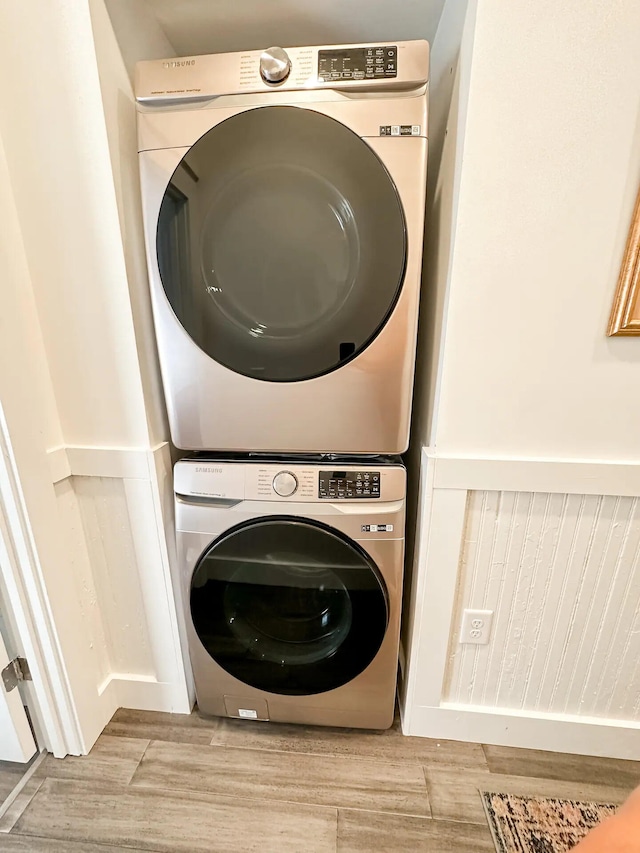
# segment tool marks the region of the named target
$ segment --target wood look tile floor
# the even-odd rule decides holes
[[[0,761],[0,804],[2,804],[8,795],[12,792],[14,788],[22,778],[25,772],[25,765],[11,762]]]
[[[0,850],[9,853],[112,853],[138,850],[153,853],[213,853],[230,850],[290,853],[492,853],[494,849],[478,793],[479,789],[620,803],[640,780],[640,762],[618,761],[401,736],[398,725],[387,732],[369,732],[203,718],[196,713],[188,716],[121,710],[116,713],[88,757],[44,760],[0,820]]]

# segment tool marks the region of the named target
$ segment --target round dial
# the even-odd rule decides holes
[[[292,495],[296,492],[298,485],[298,481],[294,474],[288,471],[281,471],[274,477],[273,484],[273,489],[279,496],[288,497]]]
[[[291,60],[285,51],[279,47],[270,47],[261,54],[260,61],[260,72],[262,77],[266,82],[274,84],[283,82],[289,75],[291,68]]]

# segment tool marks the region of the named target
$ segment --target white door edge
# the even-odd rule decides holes
[[[27,659],[33,680],[25,684],[25,692],[40,745],[59,758],[69,754],[82,754],[84,746],[69,681],[52,615],[51,608],[18,475],[16,463],[3,410],[0,405],[0,576],[9,613],[9,620],[22,656]]]

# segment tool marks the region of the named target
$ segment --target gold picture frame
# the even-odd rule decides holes
[[[616,294],[607,331],[607,336],[640,335],[640,191],[639,191],[634,211],[624,256],[617,286]]]

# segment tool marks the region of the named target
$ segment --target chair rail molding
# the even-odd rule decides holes
[[[149,452],[153,456],[164,451],[169,445],[166,441],[147,448],[124,448],[104,446],[89,446],[65,445],[49,449],[47,453],[51,471],[52,484],[58,483],[71,476],[108,477],[123,479],[150,479]]]

